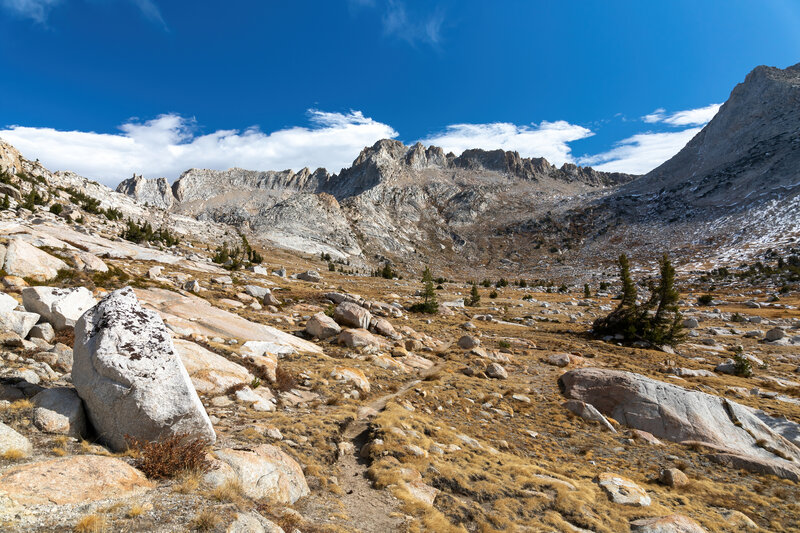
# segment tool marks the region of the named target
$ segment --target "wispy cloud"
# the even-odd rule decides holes
[[[161,26],[165,30],[169,30],[159,8],[153,0],[131,0],[139,9],[145,17],[150,21]]]
[[[679,131],[655,133],[649,132],[634,135],[621,141],[611,150],[595,155],[582,157],[577,160],[579,164],[593,167],[598,170],[613,172],[623,172],[633,174],[645,174],[669,159],[681,150],[702,128],[697,127]]]
[[[442,10],[438,7],[429,13],[420,14],[416,16],[409,16],[405,3],[399,0],[388,0],[382,19],[384,32],[387,35],[396,37],[411,44],[424,43],[435,45],[439,44],[441,40],[441,29],[445,18]]]
[[[221,130],[199,136],[195,121],[175,114],[166,114],[144,122],[132,120],[120,126],[121,134],[111,134],[13,126],[0,131],[0,136],[21,151],[26,157],[39,159],[47,168],[70,170],[112,186],[135,172],[150,177],[164,176],[175,179],[183,170],[194,167],[224,169],[236,166],[252,169],[292,169],[324,167],[333,171],[349,166],[363,147],[374,144],[377,140],[396,137],[397,131],[354,110],[346,114],[309,110],[310,127],[296,127],[265,133],[254,127],[244,130]]]
[[[711,104],[700,108],[669,113],[663,108],[659,108],[641,118],[644,122],[686,128],[679,131],[653,132],[642,132],[622,140],[609,150],[600,154],[585,156],[578,159],[579,164],[592,166],[598,170],[623,172],[635,174],[644,174],[655,168],[676,154],[715,116],[722,104]]]
[[[404,41],[414,47],[422,43],[436,48],[443,40],[442,31],[447,15],[441,5],[432,2],[423,4],[423,8],[410,9],[404,0],[347,0],[347,5],[351,14],[356,14],[368,10],[372,10],[380,16],[384,36]]]
[[[61,0],[3,0],[0,4],[5,10],[24,18],[29,18],[39,23],[44,23],[53,7],[61,2]]]
[[[679,111],[669,114],[662,108],[657,109],[651,113],[642,117],[643,121],[649,123],[662,123],[674,126],[692,126],[703,125],[707,123],[715,116],[722,104],[711,104],[701,108]]]
[[[40,24],[46,24],[49,15],[53,8],[68,0],[0,0],[0,6],[7,11],[23,18],[28,18]],[[139,9],[145,18],[152,22],[161,26],[166,30],[167,26],[164,20],[160,10],[154,0],[102,0],[105,1],[129,1]]]
[[[458,155],[466,149],[477,148],[517,151],[524,157],[544,157],[550,162],[557,165],[573,161],[568,143],[577,140],[592,136],[592,131],[584,127],[563,121],[548,122],[544,121],[530,126],[507,123],[473,124],[459,124],[448,126],[444,131],[427,137],[420,142],[442,147],[446,152],[451,151]]]

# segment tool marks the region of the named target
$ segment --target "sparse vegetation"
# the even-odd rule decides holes
[[[699,305],[706,306],[708,306],[712,304],[713,300],[713,296],[709,294],[705,294],[700,296],[697,300]]]
[[[654,345],[675,345],[683,339],[681,322],[682,318],[677,305],[679,295],[674,286],[675,271],[666,255],[662,257],[660,264],[660,279],[658,283],[649,282],[650,298],[642,303],[637,303],[637,291],[630,274],[630,267],[627,257],[623,253],[618,261],[622,286],[622,296],[618,307],[610,314],[595,321],[592,328],[596,335],[601,336],[622,334],[627,342],[644,341]]]
[[[481,297],[478,288],[474,282],[471,287],[470,295],[465,301],[465,305],[472,307],[477,306],[480,302]]]
[[[129,436],[126,439],[135,458],[134,465],[150,479],[165,479],[172,478],[186,471],[205,471],[211,466],[206,457],[207,444],[203,440],[190,438],[186,435],[175,435],[159,441],[153,442],[140,440]]]
[[[107,519],[101,515],[95,514],[90,514],[82,517],[78,520],[73,530],[76,533],[104,533],[110,530],[110,525]]]
[[[204,510],[199,513],[189,524],[190,529],[196,531],[212,531],[222,522],[222,518],[215,512],[208,510]]]
[[[145,221],[140,224],[132,220],[128,220],[125,227],[120,236],[124,239],[139,244],[146,242],[153,243],[160,243],[168,247],[174,246],[179,243],[179,239],[167,229],[161,228],[155,231],[149,222]]]

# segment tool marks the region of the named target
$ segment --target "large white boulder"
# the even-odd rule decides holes
[[[704,443],[708,446],[730,454],[781,463],[796,476],[800,473],[795,465],[800,461],[800,448],[791,440],[800,434],[800,425],[790,421],[771,417],[762,412],[721,397],[663,382],[629,372],[596,368],[585,368],[567,372],[559,378],[559,386],[566,397],[592,404],[598,411],[630,427],[648,432],[660,438],[678,442],[691,441]]]
[[[80,317],[97,303],[91,292],[86,287],[68,288],[63,288],[39,286],[24,288],[22,292],[23,305],[27,311],[39,314],[58,331],[73,327]]]
[[[142,440],[157,440],[178,434],[184,434],[213,443],[216,438],[211,422],[174,347],[170,334],[158,314],[141,307],[132,289],[127,287],[113,292],[84,314],[75,326],[75,343],[72,374],[73,383],[84,404],[91,422],[101,438],[114,450],[126,450],[126,435]]]
[[[68,265],[63,261],[44,252],[32,245],[20,239],[16,238],[10,241],[7,247],[3,267],[7,274],[22,277],[27,277],[42,281],[46,281],[56,277],[58,270],[67,269]]]

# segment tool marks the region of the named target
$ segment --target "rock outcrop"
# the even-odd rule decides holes
[[[755,457],[761,460],[781,464],[788,470],[800,474],[800,469],[796,465],[800,460],[800,448],[786,436],[797,435],[800,428],[798,424],[771,418],[762,412],[720,397],[652,379],[634,373],[596,368],[585,368],[567,372],[559,378],[559,385],[565,397],[591,404],[600,412],[627,426],[648,432],[657,437],[677,442],[693,442],[706,443],[711,447],[734,455]]]
[[[76,390],[84,402],[89,418],[102,440],[115,450],[123,450],[127,448],[126,435],[141,440],[156,440],[179,434],[214,442],[216,438],[214,430],[172,342],[170,334],[157,314],[141,307],[132,289],[124,288],[113,292],[83,315],[75,327],[75,345],[72,377]]]

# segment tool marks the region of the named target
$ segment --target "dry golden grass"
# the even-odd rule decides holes
[[[105,533],[106,531],[110,531],[110,525],[105,517],[95,514],[89,514],[91,515],[86,515],[80,518],[72,530],[76,533]]]
[[[26,452],[20,449],[16,448],[9,448],[3,452],[0,456],[3,460],[12,461],[16,461],[24,458],[28,455]]]
[[[203,480],[203,472],[198,470],[188,470],[181,473],[176,476],[178,483],[174,486],[173,490],[178,493],[183,494],[189,494],[198,490]]]
[[[197,531],[210,531],[214,529],[222,522],[222,518],[215,512],[208,510],[203,510],[189,523],[189,529]]]
[[[135,503],[131,505],[126,513],[126,518],[134,518],[138,517],[147,512],[149,506],[146,504]]]
[[[235,478],[228,478],[223,483],[209,491],[207,494],[210,498],[220,502],[228,502],[235,503],[241,501],[244,496],[244,489],[241,483],[241,481]]]

